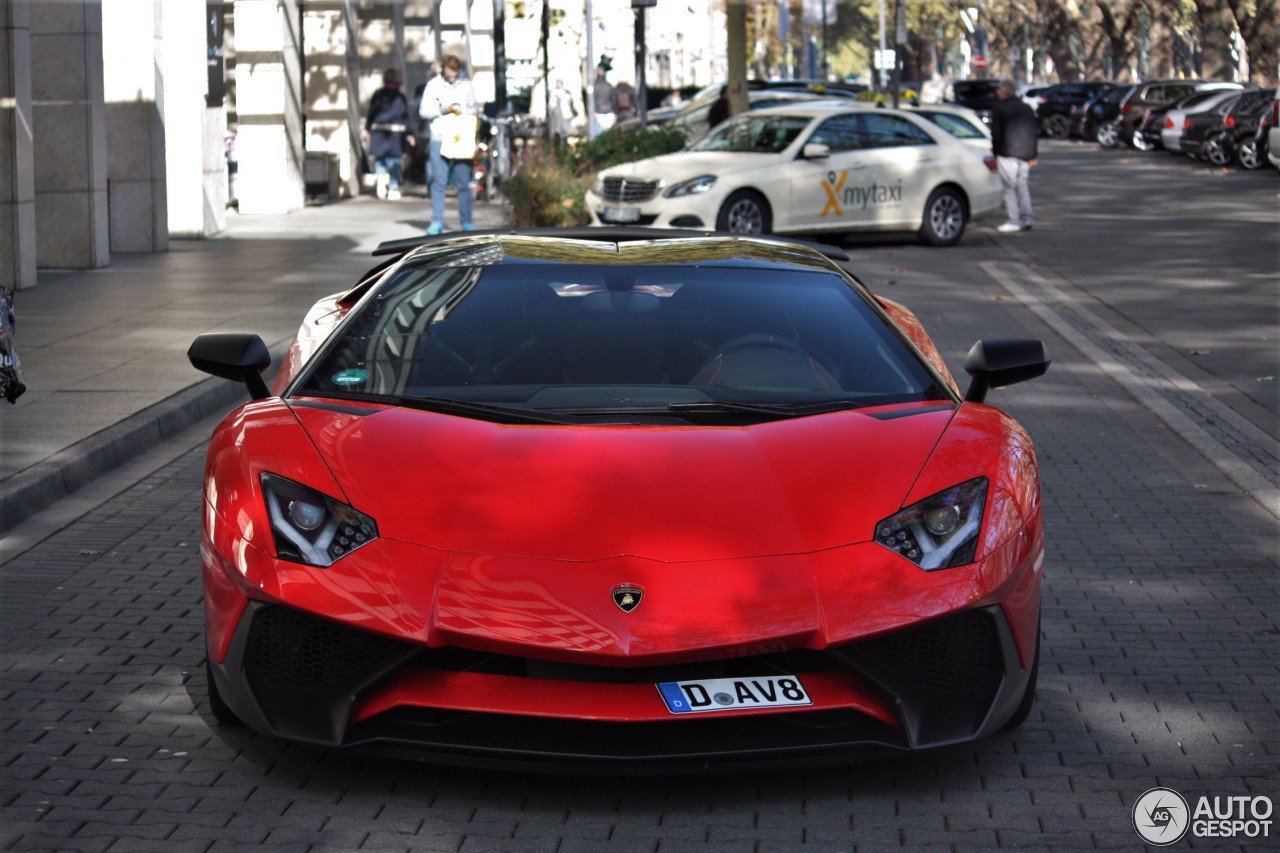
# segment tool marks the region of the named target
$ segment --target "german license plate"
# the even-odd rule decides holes
[[[657,687],[669,711],[674,714],[701,713],[779,707],[812,705],[812,700],[798,677],[786,675],[741,678],[696,680],[658,683]]]
[[[638,221],[640,217],[640,209],[635,207],[609,207],[607,206],[603,208],[602,220],[621,223]]]

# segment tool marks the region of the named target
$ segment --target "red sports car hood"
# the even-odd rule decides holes
[[[583,561],[626,555],[670,562],[803,553],[869,540],[874,523],[898,510],[955,411],[949,405],[907,414],[912,407],[835,413],[743,427],[553,426],[500,425],[464,418],[394,408],[359,416],[303,405],[292,407],[352,505],[377,520],[379,535],[455,552]]]

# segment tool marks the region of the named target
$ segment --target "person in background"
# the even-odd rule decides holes
[[[990,124],[993,152],[1004,191],[1007,220],[996,229],[1002,233],[1013,233],[1032,229],[1034,221],[1029,184],[1030,169],[1037,164],[1039,128],[1037,115],[1017,94],[1017,87],[1013,80],[1000,81],[997,90],[998,103],[992,111]]]
[[[565,143],[571,134],[573,121],[577,114],[571,96],[562,79],[557,79],[554,87],[550,94],[550,114],[548,120],[552,139],[559,145]]]
[[[444,135],[444,117],[452,115],[479,116],[480,108],[470,81],[461,76],[462,62],[456,55],[446,55],[442,60],[440,74],[430,80],[424,90],[419,109],[420,117],[430,122],[429,164],[432,219],[426,234],[435,235],[444,232],[446,186],[451,185],[458,187],[457,199],[461,230],[473,231],[473,201],[470,188],[473,158],[451,159],[442,157],[441,148]]]
[[[727,84],[721,87],[719,96],[715,103],[712,105],[708,114],[709,129],[715,127],[729,117],[731,108],[730,107],[729,92]]]
[[[614,109],[616,120],[620,121],[636,117],[638,113],[635,88],[629,83],[624,81],[618,83],[614,88]]]
[[[383,86],[372,95],[362,135],[375,162],[376,190],[377,197],[392,200],[400,199],[400,179],[401,161],[407,146],[411,147],[416,143],[412,134],[412,122],[407,100],[400,90],[403,78],[399,69],[387,69],[383,75]]]
[[[589,135],[593,139],[614,126],[616,119],[614,100],[614,87],[606,79],[608,67],[603,64],[597,66],[593,90],[594,122]]]

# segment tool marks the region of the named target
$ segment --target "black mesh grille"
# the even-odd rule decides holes
[[[658,181],[647,181],[613,177],[605,179],[603,183],[603,198],[608,201],[615,202],[635,202],[648,200],[654,197],[658,186]]]
[[[998,677],[1003,669],[997,628],[992,618],[982,611],[971,610],[915,628],[876,638],[856,645],[858,655],[886,673],[892,673],[895,681],[921,694],[934,694],[970,690]]]
[[[264,608],[255,618],[246,655],[246,670],[254,682],[278,689],[300,689],[321,690],[338,685],[397,648],[400,644],[393,640],[353,629],[285,607]]]

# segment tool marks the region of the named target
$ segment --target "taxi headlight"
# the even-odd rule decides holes
[[[710,190],[717,180],[715,175],[703,175],[675,184],[663,192],[663,197],[673,198],[704,193]]]

